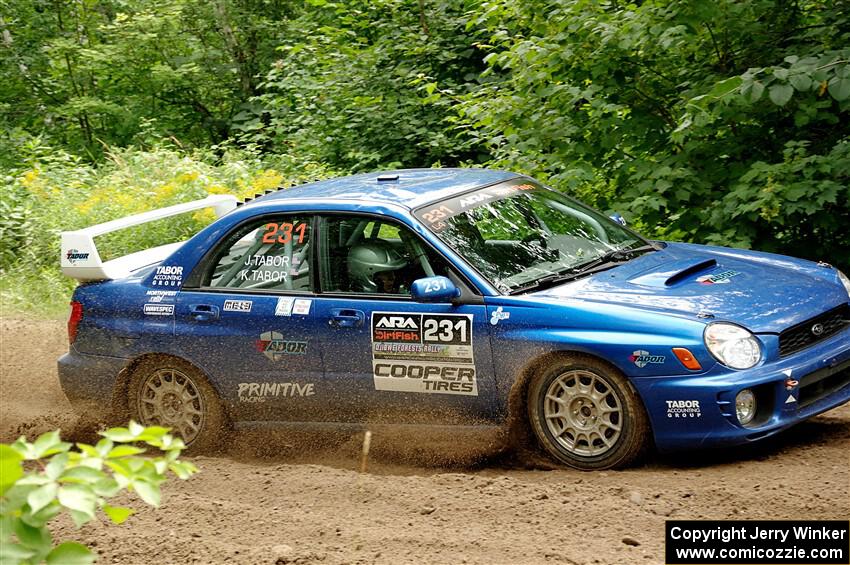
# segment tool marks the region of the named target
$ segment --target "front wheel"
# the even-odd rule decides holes
[[[629,382],[615,369],[596,359],[575,355],[561,357],[548,364],[533,377],[528,389],[528,413],[531,426],[540,444],[546,452],[558,461],[572,467],[584,470],[595,470],[624,467],[631,463],[643,452],[649,441],[648,421],[643,405]]]
[[[190,453],[212,452],[221,450],[225,447],[228,433],[228,420],[217,394],[200,371],[189,363],[175,358],[162,357],[143,360],[133,371],[129,387],[129,407],[132,415],[141,424],[147,426],[155,425],[171,428],[173,433],[183,439]]]

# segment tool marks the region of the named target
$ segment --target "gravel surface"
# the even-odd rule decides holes
[[[588,473],[569,470],[528,469],[514,462],[510,454],[481,452],[482,442],[449,437],[454,448],[475,445],[463,458],[444,446],[424,450],[410,435],[375,432],[368,473],[358,473],[361,434],[346,436],[244,433],[235,437],[233,449],[221,457],[191,457],[202,472],[187,481],[171,480],[163,486],[163,505],[155,511],[128,494],[122,500],[139,511],[122,526],[114,526],[104,518],[77,531],[67,519],[56,520],[56,539],[76,538],[90,545],[100,554],[99,563],[242,563],[246,564],[367,563],[556,563],[579,564],[663,563],[663,532],[666,519],[846,519],[850,514],[850,405],[845,405],[759,444],[743,448],[650,457],[642,466],[624,471]],[[0,441],[8,442],[22,434],[31,437],[58,426],[73,436],[76,420],[58,385],[55,361],[67,348],[64,323],[0,319]]]

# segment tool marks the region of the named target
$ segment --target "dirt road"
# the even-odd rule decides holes
[[[755,447],[650,458],[643,467],[617,472],[588,473],[521,469],[504,456],[485,458],[474,466],[449,467],[437,453],[426,454],[394,449],[376,436],[377,453],[367,474],[356,473],[359,437],[344,442],[285,439],[261,454],[253,448],[260,438],[244,435],[235,439],[236,450],[224,457],[192,459],[202,471],[187,482],[172,480],[164,486],[162,507],[155,511],[128,496],[124,500],[139,511],[120,527],[102,520],[75,531],[68,521],[58,525],[57,538],[76,537],[101,553],[100,563],[239,563],[250,564],[329,563],[540,563],[597,564],[663,563],[663,531],[665,519],[807,518],[812,519],[846,519],[850,513],[850,405],[845,405]],[[0,320],[0,441],[11,441],[21,433],[30,437],[56,427],[71,429],[75,420],[57,382],[55,360],[67,346],[63,322]]]

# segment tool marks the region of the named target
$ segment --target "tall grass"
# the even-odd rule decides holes
[[[0,172],[0,316],[27,313],[43,316],[64,316],[75,281],[63,276],[59,268],[59,234],[63,231],[78,229],[133,214],[205,197],[209,194],[232,194],[242,199],[271,188],[331,176],[334,172],[317,163],[288,156],[261,157],[255,151],[222,147],[187,152],[175,147],[162,146],[147,150],[129,149],[110,150],[106,161],[94,167],[66,153],[38,148],[18,167]],[[98,250],[105,260],[143,249],[185,239],[215,219],[211,209],[193,213],[102,236],[97,239]]]

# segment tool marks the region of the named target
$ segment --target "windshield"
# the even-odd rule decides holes
[[[463,257],[502,292],[520,292],[543,278],[550,280],[560,276],[575,275],[584,266],[600,266],[595,264],[613,253],[645,247],[648,243],[603,215],[558,193],[524,179],[516,179],[511,181],[434,203],[416,211],[415,215],[445,242]]]

